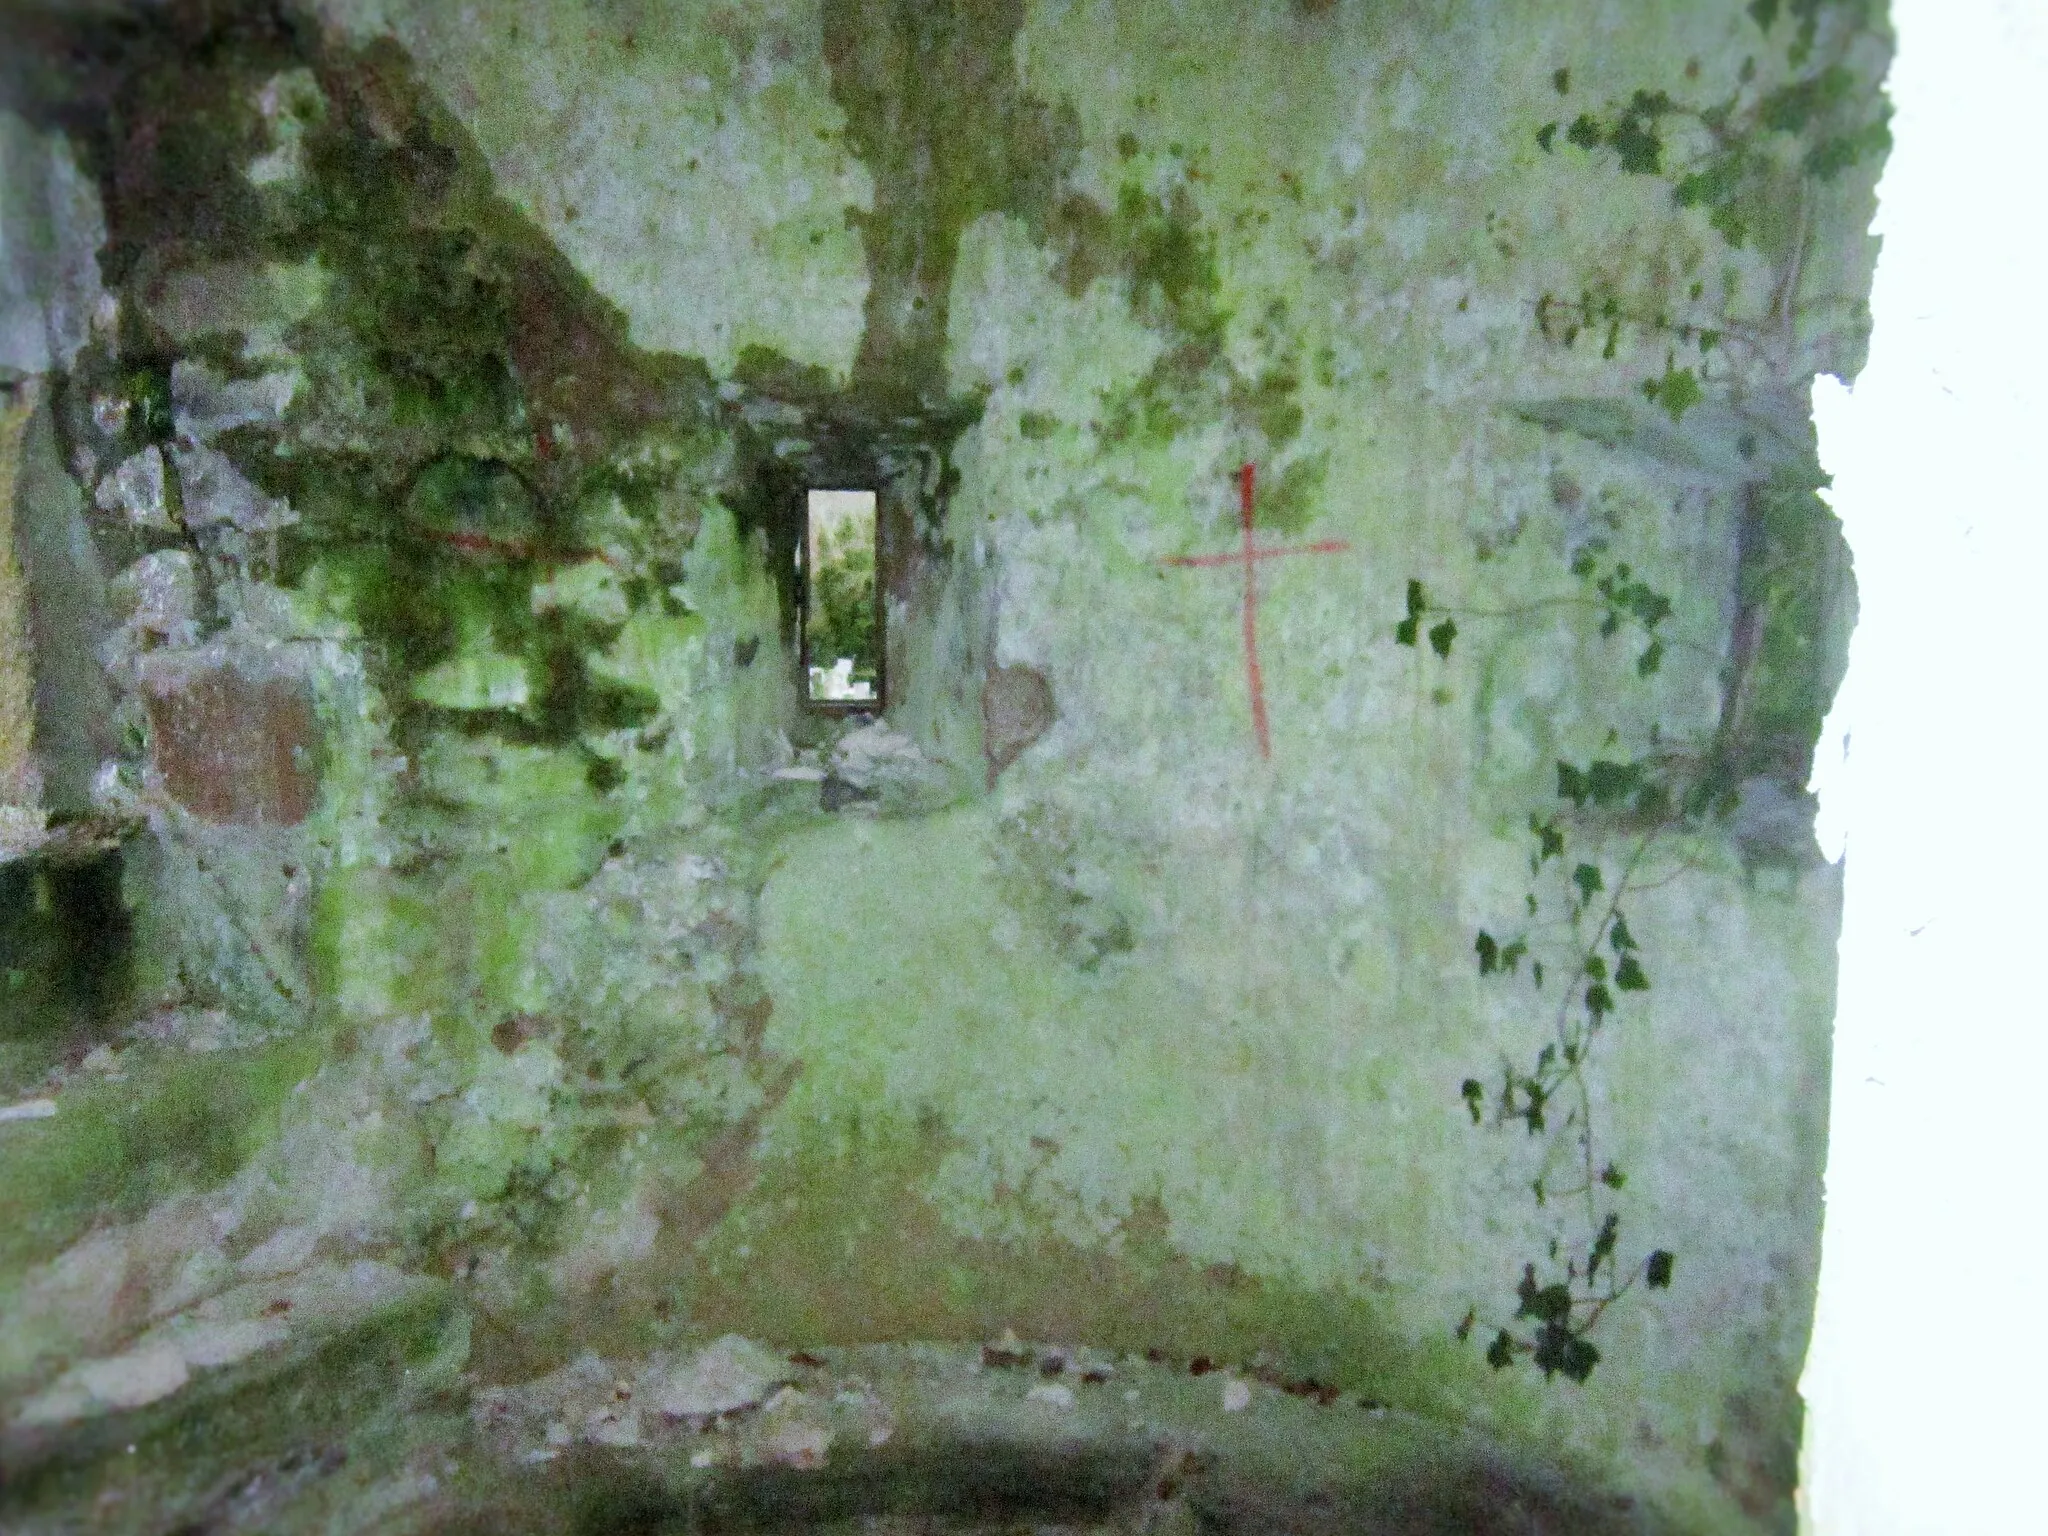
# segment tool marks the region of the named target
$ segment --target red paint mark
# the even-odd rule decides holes
[[[1254,540],[1253,517],[1255,467],[1247,461],[1239,468],[1241,547],[1235,553],[1169,557],[1160,563],[1185,569],[1242,565],[1245,584],[1242,606],[1242,625],[1248,688],[1254,733],[1261,758],[1271,758],[1270,738],[1256,634],[1257,592],[1255,577],[1257,562],[1293,555],[1338,553],[1350,549],[1347,540],[1325,540],[1298,546],[1257,546]]]

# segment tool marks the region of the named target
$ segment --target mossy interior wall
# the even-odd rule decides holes
[[[1654,327],[1561,346],[1539,305],[1593,289],[1733,331],[1783,301],[1769,238],[1734,247],[1659,181],[1536,134],[1648,83],[1720,92],[1766,44],[1738,5],[1047,3],[329,3],[320,15],[234,33],[201,70],[148,72],[97,146],[121,321],[75,369],[66,420],[111,474],[184,378],[287,379],[278,408],[228,420],[190,383],[176,453],[218,453],[292,521],[233,553],[193,635],[130,637],[144,658],[205,643],[317,715],[318,803],[289,826],[202,826],[135,752],[102,795],[149,834],[130,874],[147,947],[138,1006],[221,1008],[272,1033],[218,1058],[230,1118],[164,1176],[70,1120],[27,1131],[53,1173],[12,1265],[33,1290],[100,1190],[225,1187],[254,1228],[384,1245],[475,1298],[485,1370],[536,1368],[578,1342],[727,1327],[793,1344],[1028,1334],[1180,1354],[1257,1352],[1573,1457],[1712,1528],[1784,1512],[1817,1247],[1838,873],[1813,857],[1782,750],[1742,759],[1749,819],[1659,851],[1627,910],[1655,976],[1612,1025],[1595,1091],[1624,1230],[1679,1254],[1677,1283],[1615,1308],[1585,1384],[1494,1371],[1452,1331],[1470,1305],[1496,1309],[1557,1229],[1530,1136],[1472,1124],[1459,1085],[1539,1046],[1551,1005],[1478,974],[1474,932],[1514,922],[1528,886],[1529,817],[1558,805],[1558,764],[1717,739],[1744,617],[1759,494],[1731,444],[1761,419],[1808,457],[1800,379],[1858,359],[1857,304],[1805,306],[1780,355],[1729,364],[1731,399],[1668,413],[1638,403],[1676,364]],[[800,708],[788,574],[796,494],[852,467],[881,491],[891,707],[883,733]],[[1766,628],[1755,710],[1810,753],[1844,600],[1793,577],[1806,651]],[[1832,183],[1803,207],[1819,234],[1793,297],[1867,287],[1867,176]],[[1256,466],[1255,536],[1326,551],[1262,562],[1256,580],[1268,757],[1250,716],[1241,571],[1169,564],[1233,547],[1241,462]],[[1668,653],[1649,674],[1572,570],[1588,550],[1671,596]],[[186,203],[121,191],[141,123],[203,89],[222,104],[144,170]],[[1458,610],[1448,656],[1393,640],[1411,578]],[[1051,701],[999,752],[991,679],[1029,669]],[[126,425],[92,439],[92,398],[128,399]],[[153,547],[130,527],[100,534],[113,566]],[[1589,826],[1589,857],[1625,858],[1629,829]]]

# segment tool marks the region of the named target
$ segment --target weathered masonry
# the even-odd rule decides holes
[[[980,1527],[1789,1532],[1817,1250],[1840,872],[1818,855],[1806,782],[1856,606],[1806,407],[1812,378],[1861,365],[1890,40],[1876,3],[1079,0],[16,0],[0,65],[0,1403],[0,1524],[32,1532],[610,1530],[921,1520]]]

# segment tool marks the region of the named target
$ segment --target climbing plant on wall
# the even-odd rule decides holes
[[[1890,47],[1876,0],[1753,0],[1743,9],[1756,42],[1723,95],[1698,97],[1699,61],[1681,66],[1684,83],[1655,84],[1533,129],[1544,154],[1577,154],[1668,183],[1673,204],[1696,213],[1728,254],[1750,250],[1765,259],[1771,285],[1761,310],[1728,291],[1709,300],[1702,282],[1655,303],[1627,297],[1611,278],[1588,281],[1576,295],[1544,292],[1532,306],[1539,335],[1564,350],[1596,344],[1605,360],[1620,358],[1624,336],[1663,344],[1661,367],[1626,386],[1676,430],[1696,408],[1714,401],[1722,414],[1680,447],[1692,467],[1717,455],[1739,510],[1737,593],[1722,669],[1721,711],[1711,741],[1672,744],[1651,731],[1648,751],[1556,763],[1555,793],[1527,814],[1529,888],[1514,922],[1478,929],[1471,946],[1478,973],[1492,985],[1518,987],[1544,1026],[1531,1055],[1504,1054],[1498,1071],[1463,1079],[1458,1099],[1475,1126],[1518,1127],[1539,1147],[1527,1191],[1557,1221],[1542,1257],[1524,1263],[1507,1316],[1468,1310],[1457,1336],[1483,1337],[1494,1368],[1529,1360],[1546,1375],[1586,1381],[1602,1356],[1591,1336],[1609,1309],[1633,1290],[1669,1287],[1677,1269],[1671,1249],[1627,1246],[1615,1200],[1628,1178],[1600,1141],[1597,1070],[1601,1046],[1653,984],[1653,966],[1627,912],[1658,844],[1726,823],[1750,778],[1768,777],[1794,793],[1803,789],[1819,727],[1839,674],[1838,635],[1848,582],[1837,522],[1817,493],[1826,483],[1805,434],[1777,419],[1815,367],[1801,349],[1842,322],[1836,298],[1809,290],[1807,267],[1825,198],[1857,167],[1866,172],[1889,148],[1888,109],[1878,88]],[[1672,599],[1596,542],[1571,552],[1575,592],[1561,600],[1593,610],[1603,639],[1635,646],[1622,688],[1657,674],[1671,644]],[[1560,401],[1518,411],[1526,419],[1639,452],[1657,439],[1623,400]],[[1410,579],[1393,639],[1448,662],[1459,634],[1458,611],[1436,601],[1421,579]],[[1560,64],[1550,82],[1560,99],[1572,94],[1571,68]]]
[[[1511,1316],[1486,1320],[1487,1360],[1498,1369],[1527,1358],[1545,1373],[1584,1382],[1601,1356],[1590,1336],[1607,1310],[1638,1285],[1660,1290],[1672,1282],[1676,1256],[1662,1247],[1625,1261],[1619,1213],[1611,1203],[1628,1178],[1600,1142],[1594,1072],[1599,1047],[1628,1004],[1653,986],[1641,942],[1629,922],[1626,906],[1658,842],[1726,811],[1725,803],[1687,786],[1683,755],[1654,750],[1646,756],[1556,762],[1556,796],[1527,816],[1529,886],[1513,927],[1479,929],[1471,946],[1480,976],[1519,988],[1546,1025],[1540,1046],[1520,1060],[1504,1053],[1498,1073],[1464,1078],[1458,1094],[1474,1125],[1519,1126],[1541,1149],[1528,1189],[1539,1207],[1562,1215],[1542,1260],[1524,1264]],[[1598,612],[1601,636],[1635,645],[1631,675],[1646,680],[1661,669],[1672,602],[1619,561],[1606,565],[1589,549],[1574,559],[1579,601]],[[1395,641],[1450,659],[1458,634],[1457,619],[1412,579]],[[1462,1340],[1481,1326],[1481,1310],[1474,1306],[1457,1326]]]

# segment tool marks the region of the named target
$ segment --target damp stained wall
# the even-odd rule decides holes
[[[998,1336],[1264,1363],[1556,1458],[1699,1529],[1785,1528],[1817,1252],[1839,876],[1814,850],[1803,780],[1854,602],[1833,520],[1814,496],[1804,385],[1860,361],[1874,140],[1827,175],[1756,171],[1757,207],[1625,171],[1630,120],[1700,152],[1679,119],[1611,107],[1643,89],[1746,101],[1818,68],[1786,57],[1804,8],[1574,4],[427,4],[335,3],[166,26],[82,78],[29,71],[17,104],[45,132],[67,127],[105,202],[108,318],[34,408],[69,463],[78,516],[111,579],[96,639],[123,724],[94,804],[119,837],[134,982],[98,1024],[123,1067],[55,1066],[57,1116],[22,1126],[0,1282],[18,1302],[0,1367],[54,1426],[108,1410],[76,1372],[243,1276],[372,1261],[386,1286],[320,1315],[345,1330],[430,1287],[464,1315],[472,1369],[513,1381],[574,1354],[733,1331],[791,1347]],[[787,557],[807,484],[881,492],[890,708],[879,723],[801,709]],[[1638,1284],[1599,1316],[1591,1373],[1487,1363],[1528,1263],[1575,1285],[1609,1211]],[[1540,1123],[1494,1086],[1586,1010],[1586,960],[1615,968],[1596,1058]],[[1796,155],[1814,119],[1868,115],[1884,60],[1881,18],[1820,8],[1841,69],[1769,152]],[[1269,751],[1252,714],[1241,568],[1172,563],[1238,548],[1244,463],[1258,542],[1318,549],[1258,563],[1256,641]],[[126,1244],[143,1302],[100,1316],[73,1289],[86,1244]],[[282,1323],[190,1359],[187,1375],[280,1345]],[[1644,776],[1573,801],[1560,765]],[[1708,793],[1692,816],[1638,797],[1656,778]],[[1511,976],[1482,950],[1529,934]]]

